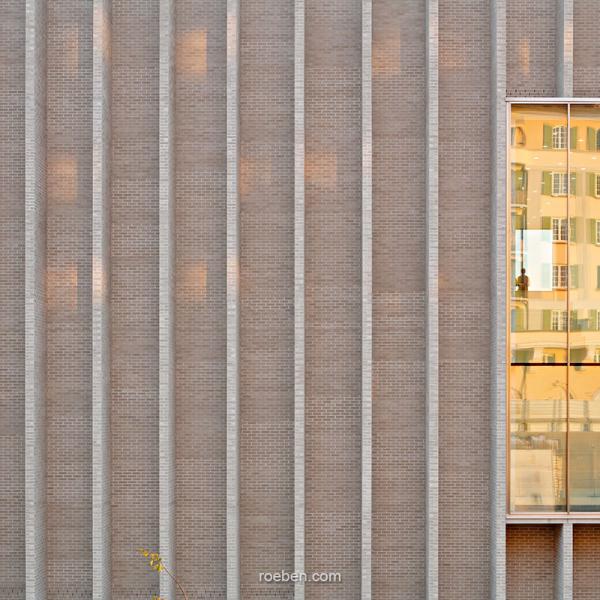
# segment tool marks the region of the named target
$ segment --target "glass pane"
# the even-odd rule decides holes
[[[556,366],[537,365],[533,366],[511,366],[510,374],[510,510],[516,512],[553,512],[566,510],[566,404],[567,366]]]
[[[570,401],[569,412],[569,501],[571,511],[600,511],[600,366],[580,366],[570,367],[569,378]]]
[[[569,255],[571,282],[569,294],[571,333],[569,341],[571,362],[582,363],[600,363],[600,235],[600,155],[598,148],[600,125],[600,107],[589,105],[571,105],[571,112],[570,193],[569,204],[570,226],[570,244]]]
[[[510,182],[511,239],[510,244],[510,301],[511,363],[549,363],[566,362],[567,334],[567,294],[568,276],[567,253],[567,106],[514,105],[511,113]]]

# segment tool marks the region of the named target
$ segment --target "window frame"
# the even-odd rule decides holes
[[[577,522],[600,521],[600,510],[585,512],[574,512],[567,509],[561,512],[511,512],[510,501],[511,472],[510,467],[510,418],[510,399],[509,372],[511,365],[510,345],[511,289],[511,260],[509,235],[504,235],[505,246],[502,260],[496,264],[501,267],[497,279],[497,298],[504,298],[502,309],[505,314],[506,338],[504,342],[506,357],[505,368],[495,375],[495,380],[504,397],[502,427],[496,441],[503,447],[495,446],[504,457],[505,467],[503,477],[500,481],[505,502],[505,519],[507,523],[536,522],[563,522],[573,519]],[[496,214],[501,216],[498,224],[502,231],[510,231],[511,215],[511,191],[510,187],[511,149],[511,116],[513,105],[542,105],[563,106],[568,111],[571,105],[600,105],[600,98],[528,97],[507,97],[505,101],[506,105],[506,125],[504,141],[498,140],[498,144],[505,143],[506,153],[499,152],[497,156],[502,159],[497,165],[500,169],[503,184],[504,208]],[[577,150],[571,146],[568,120],[566,145],[564,149],[568,152]],[[600,308],[596,316],[598,328],[600,329]],[[600,135],[598,135],[596,152],[600,152]]]
[[[568,126],[557,125],[552,127],[552,149],[559,150],[568,150]],[[560,144],[555,143],[555,140],[559,142]]]
[[[551,217],[552,230],[553,234],[553,243],[565,243],[569,241],[568,226],[568,219],[564,217]],[[555,230],[558,234],[555,238]],[[557,228],[555,228],[555,223],[557,223]]]
[[[550,171],[551,181],[551,196],[568,196],[568,173],[559,171]],[[558,185],[555,184],[557,181]],[[557,187],[558,191],[555,190]]]

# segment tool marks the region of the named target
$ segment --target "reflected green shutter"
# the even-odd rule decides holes
[[[576,150],[577,146],[577,132],[578,128],[576,127],[572,127],[570,131],[570,149],[572,150]]]
[[[592,218],[593,219],[587,219],[588,223],[587,228],[588,233],[587,238],[588,243],[597,244],[597,239],[596,220]]]
[[[513,218],[514,220],[515,229],[518,230],[524,229],[524,219],[522,214],[515,214]]]
[[[544,230],[551,230],[552,228],[552,218],[548,216],[542,216],[541,222],[543,231]]]
[[[547,195],[551,195],[552,191],[552,181],[551,172],[543,171],[542,174],[542,194]]]
[[[511,145],[513,146],[515,145],[516,127],[511,127]]]
[[[582,224],[577,222],[581,220],[580,218],[574,217],[570,219],[570,241],[575,242],[579,241],[578,238],[578,232],[581,231]]]
[[[587,127],[587,150],[590,151],[596,151],[596,133],[595,129],[591,127]]]
[[[550,331],[551,327],[551,310],[542,310],[542,330],[546,331]]]
[[[588,329],[592,330],[596,330],[597,328],[597,310],[595,309],[590,309],[589,313],[588,322]]]
[[[577,194],[577,173],[573,171],[570,175],[570,191],[569,189],[570,194],[575,195]]]
[[[579,326],[577,310],[571,310],[570,313],[570,327],[572,331],[578,331],[580,330]]]
[[[570,282],[571,288],[579,288],[580,286],[581,265],[572,265],[570,269],[570,276],[571,280]]]
[[[553,126],[544,124],[543,127],[543,147],[546,148],[552,148],[552,127]]]
[[[597,266],[597,289],[600,289],[600,266]]]
[[[596,194],[596,180],[595,173],[588,172],[587,175],[587,195],[591,196],[595,196]]]

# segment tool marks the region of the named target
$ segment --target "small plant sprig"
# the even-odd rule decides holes
[[[157,553],[143,548],[138,549],[139,554],[145,558],[148,562],[148,564],[152,570],[159,573],[163,572],[167,574],[177,586],[182,594],[185,600],[189,600],[187,594],[181,584],[165,565],[161,556]],[[153,596],[151,600],[165,600],[167,599],[157,596]]]

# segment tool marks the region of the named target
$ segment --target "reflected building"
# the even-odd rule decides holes
[[[600,392],[600,181],[599,150],[600,107],[593,105],[529,105],[512,105],[510,144],[510,208],[511,220],[510,263],[510,410],[511,442],[510,510],[517,512],[575,512],[600,510],[600,471],[597,463],[600,440],[599,402]]]

